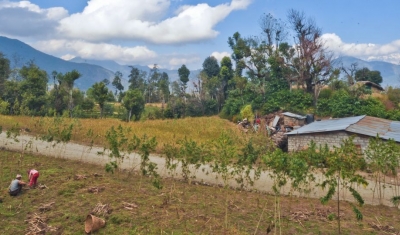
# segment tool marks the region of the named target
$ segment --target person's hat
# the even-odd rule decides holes
[[[22,178],[21,174],[17,174],[16,177],[17,178]]]

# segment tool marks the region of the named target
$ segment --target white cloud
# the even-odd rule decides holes
[[[366,60],[380,60],[396,64],[400,64],[400,40],[398,40],[385,44],[361,43],[360,44],[354,43],[347,43],[343,42],[339,36],[335,34],[323,34],[322,38],[325,42],[328,49],[332,51],[336,54],[340,56],[342,55],[351,56]]]
[[[14,2],[6,1],[0,1],[0,34],[4,35],[8,35],[12,37],[24,37],[45,38],[51,36],[57,35],[56,30],[59,20],[69,15],[68,14],[67,10],[61,7],[42,9],[38,6],[27,1]]]
[[[211,52],[211,56],[215,57],[219,63],[220,61],[221,63],[221,61],[223,57],[227,57],[231,58],[231,53],[225,52],[213,52],[212,54]]]
[[[76,56],[71,54],[67,54],[60,57],[60,58],[64,60],[68,60],[67,61],[72,59],[76,57]]]
[[[229,15],[232,11],[244,9],[251,3],[251,0],[234,0],[230,3],[221,4],[214,7],[204,3],[195,5],[187,5],[183,6],[177,10],[174,16],[166,19],[170,4],[170,0],[144,0],[140,1],[124,0],[90,0],[87,7],[80,13],[74,14],[60,21],[61,24],[59,30],[62,34],[71,38],[80,38],[85,40],[96,41],[117,39],[141,40],[161,44],[169,44],[193,42],[213,38],[217,36],[218,32],[213,29],[216,25]]]
[[[45,9],[41,9],[38,5],[32,4],[32,3],[28,1],[12,2],[5,0],[7,1],[1,1],[0,4],[0,9],[24,9],[30,12],[33,12],[46,16],[46,18],[54,20],[59,20],[67,16],[68,16],[68,11],[65,9],[61,7],[56,7]]]
[[[169,59],[169,62],[170,68],[178,68],[182,66],[184,64],[190,69],[191,66],[190,65],[197,63],[200,61],[200,57],[191,55],[176,55]]]
[[[104,43],[90,43],[80,40],[74,40],[70,41],[64,40],[51,40],[47,41],[41,41],[32,45],[37,49],[51,54],[57,54],[62,55],[61,58],[68,59],[78,56],[86,59],[107,60],[113,60],[122,63],[140,62],[145,61],[150,61],[157,57],[157,53],[143,46],[127,47]]]

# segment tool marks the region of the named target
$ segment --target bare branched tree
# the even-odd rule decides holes
[[[305,14],[296,10],[291,9],[288,13],[288,21],[295,34],[294,39],[297,55],[292,62],[291,65],[294,70],[297,74],[297,84],[301,87],[305,87],[306,91],[314,94],[314,103],[315,105],[318,97],[318,88],[325,85],[329,80],[332,69],[331,63],[332,65],[333,56],[331,52],[328,52],[321,37],[321,29],[317,27],[315,21],[310,18],[306,18]]]
[[[284,22],[280,20],[275,18],[270,14],[265,14],[260,18],[259,23],[263,33],[266,38],[266,42],[265,42],[268,49],[267,52],[270,57],[273,53],[273,52],[278,50],[280,43],[281,43],[285,40],[286,40],[288,33],[286,29],[286,26]]]
[[[349,85],[354,85],[355,81],[355,74],[358,69],[358,64],[359,63],[355,62],[351,64],[349,68],[347,68],[342,64],[340,68],[340,70],[344,72],[346,75],[347,81]]]

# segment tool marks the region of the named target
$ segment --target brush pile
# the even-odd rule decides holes
[[[51,226],[47,225],[47,218],[43,216],[44,217],[39,216],[39,215],[35,213],[31,216],[27,218],[29,219],[25,220],[29,225],[27,230],[26,235],[36,235],[47,234],[53,232],[57,232],[58,228]]]

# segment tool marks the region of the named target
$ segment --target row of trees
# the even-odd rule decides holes
[[[81,76],[76,70],[63,74],[55,72],[51,74],[54,83],[48,90],[48,79],[46,73],[31,62],[19,69],[11,69],[9,61],[0,53],[0,85],[2,113],[38,115],[60,114],[67,113],[72,116],[92,110],[96,102],[100,108],[100,116],[112,112],[111,106],[106,103],[115,100],[121,102],[124,109],[117,111],[127,120],[138,120],[143,112],[145,103],[162,103],[162,108],[154,118],[174,118],[220,114],[221,117],[235,120],[240,118],[240,110],[249,104],[256,113],[264,114],[284,109],[300,113],[313,112],[323,115],[346,116],[360,114],[366,114],[374,116],[378,114],[382,117],[398,119],[400,116],[397,110],[400,96],[397,88],[392,88],[389,98],[393,105],[383,103],[373,98],[365,102],[364,95],[370,91],[352,88],[356,81],[371,81],[378,84],[383,81],[379,71],[371,71],[367,68],[359,69],[355,63],[348,68],[339,65],[335,67],[333,63],[333,55],[325,46],[321,36],[321,30],[311,18],[307,18],[304,13],[292,9],[288,13],[286,21],[277,19],[270,14],[263,15],[259,20],[261,31],[260,36],[243,37],[238,31],[227,41],[232,50],[231,58],[226,56],[220,61],[211,56],[204,60],[200,74],[189,85],[190,70],[183,64],[178,70],[179,80],[171,82],[167,73],[159,71],[156,64],[147,72],[131,66],[127,89],[122,85],[123,75],[117,71],[112,82],[104,80],[95,84],[85,93],[74,88],[74,81]],[[335,95],[342,97],[351,97],[344,102],[351,100],[366,105],[357,110],[352,107],[345,107],[341,104],[331,105],[328,100]],[[340,73],[344,73],[345,79],[340,79]],[[396,111],[387,112],[389,106]],[[111,85],[115,88],[115,93],[110,90]],[[292,43],[288,42],[288,38],[293,38]]]

